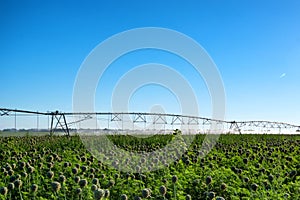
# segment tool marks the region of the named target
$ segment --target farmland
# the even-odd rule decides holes
[[[189,140],[189,136],[182,136],[179,131],[172,135],[157,135],[147,138],[136,138],[131,136],[119,135],[108,136],[110,140],[117,147],[130,152],[152,152],[163,147],[176,138],[182,140],[182,145],[177,148],[185,148],[185,153],[179,157],[170,155],[169,158],[174,158],[174,162],[168,164],[159,153],[153,154],[154,159],[137,162],[137,165],[145,163],[149,170],[138,172],[127,172],[121,171],[96,159],[87,149],[79,136],[36,136],[14,137],[0,137],[0,199],[147,199],[278,199],[300,199],[300,135],[237,135],[233,134],[221,135],[216,144],[207,155],[201,148],[205,135],[197,135],[190,146],[184,146],[184,142]],[[134,162],[134,156],[118,161],[118,165],[125,165],[129,162]],[[109,152],[112,158],[118,153],[113,149],[104,149],[109,147],[102,146],[104,152]],[[163,168],[155,171],[151,170],[157,164],[164,164]],[[99,140],[105,136],[99,136]]]

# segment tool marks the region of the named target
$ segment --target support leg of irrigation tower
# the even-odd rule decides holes
[[[63,113],[59,113],[57,110],[56,112],[52,112],[51,115],[51,122],[50,135],[52,136],[57,129],[57,128],[61,128],[68,136],[70,136],[69,129],[67,124],[65,115]],[[56,119],[56,124],[54,128],[54,122]]]
[[[230,121],[230,130],[238,130],[239,134],[241,134],[241,130],[237,122],[236,121],[232,121],[231,123]]]
[[[15,125],[15,132],[17,132],[17,115],[15,111],[14,117],[15,115],[14,119],[15,117],[15,123],[14,121]]]

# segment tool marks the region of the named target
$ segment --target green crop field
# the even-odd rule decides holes
[[[189,147],[184,147],[188,151],[168,165],[159,153],[152,154],[154,160],[147,160],[149,171],[137,173],[122,172],[96,159],[83,144],[79,136],[36,136],[14,137],[0,137],[0,199],[83,199],[198,199],[214,199],[218,200],[225,199],[300,199],[300,136],[294,135],[221,135],[216,144],[206,156],[201,148],[205,135],[197,135]],[[147,138],[138,138],[130,136],[120,135],[109,136],[110,141],[117,147],[130,152],[152,152],[163,147],[176,138],[180,138],[183,144],[190,137],[179,134],[170,135],[157,135]],[[118,153],[104,145],[97,147],[103,152],[109,152],[111,156]],[[128,156],[125,161],[119,159],[118,164],[123,165],[136,159]],[[155,171],[150,170],[161,162],[165,167]]]

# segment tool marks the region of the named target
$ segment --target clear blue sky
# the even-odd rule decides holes
[[[300,11],[300,1],[276,1],[272,0],[262,1],[245,0],[225,1],[171,1],[167,0],[137,1],[80,1],[28,1],[0,0],[0,7],[0,86],[1,90],[0,107],[14,108],[45,111],[54,110],[71,111],[73,86],[76,76],[81,64],[90,51],[102,41],[115,34],[129,29],[149,26],[169,28],[183,33],[193,38],[205,48],[215,62],[221,74],[226,91],[226,120],[246,120],[259,119],[290,122],[300,124]],[[135,57],[119,60],[120,64],[115,66],[105,78],[108,84],[104,90],[97,90],[96,106],[99,111],[109,109],[109,100],[106,95],[113,88],[109,83],[113,84],[118,78],[119,73],[144,62],[153,62],[164,63],[169,55],[159,55],[159,52],[146,52],[146,54],[137,53]],[[141,88],[132,98],[136,100],[130,103],[130,108],[134,110],[145,109],[154,104],[166,104],[166,112],[178,112],[178,107],[167,102],[177,102],[169,92],[156,86]],[[200,114],[204,116],[210,116],[210,99],[204,84],[197,85],[192,71],[181,71],[185,75],[197,92],[197,98],[203,103],[200,107]],[[157,92],[157,99],[150,96],[148,91]]]

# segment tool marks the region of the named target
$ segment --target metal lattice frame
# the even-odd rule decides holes
[[[53,135],[54,133],[57,129],[59,127],[69,136],[70,134],[68,125],[64,113],[61,113],[57,111],[56,112],[52,112],[50,113],[51,115],[51,122],[50,135]],[[54,121],[56,121],[56,125],[54,127]]]
[[[69,126],[73,124],[79,123],[88,119],[97,118],[97,116],[110,116],[109,121],[114,122],[123,122],[123,116],[127,115],[132,116],[131,118],[133,123],[148,123],[147,118],[152,117],[152,124],[175,125],[200,125],[205,126],[215,124],[225,125],[229,128],[228,132],[237,132],[241,134],[243,129],[249,127],[259,128],[266,129],[278,129],[281,134],[281,130],[293,129],[297,129],[297,132],[300,132],[300,126],[287,123],[280,122],[260,121],[228,121],[213,119],[206,118],[194,116],[171,114],[160,113],[126,112],[119,112],[115,113],[111,112],[82,112],[78,113],[66,112],[65,113],[57,111],[53,112],[39,112],[23,110],[13,109],[0,108],[0,116],[16,115],[16,113],[21,113],[50,116],[51,118],[50,135],[53,135],[58,129],[63,131],[65,134],[70,135]],[[82,119],[68,123],[65,116],[80,116]]]

